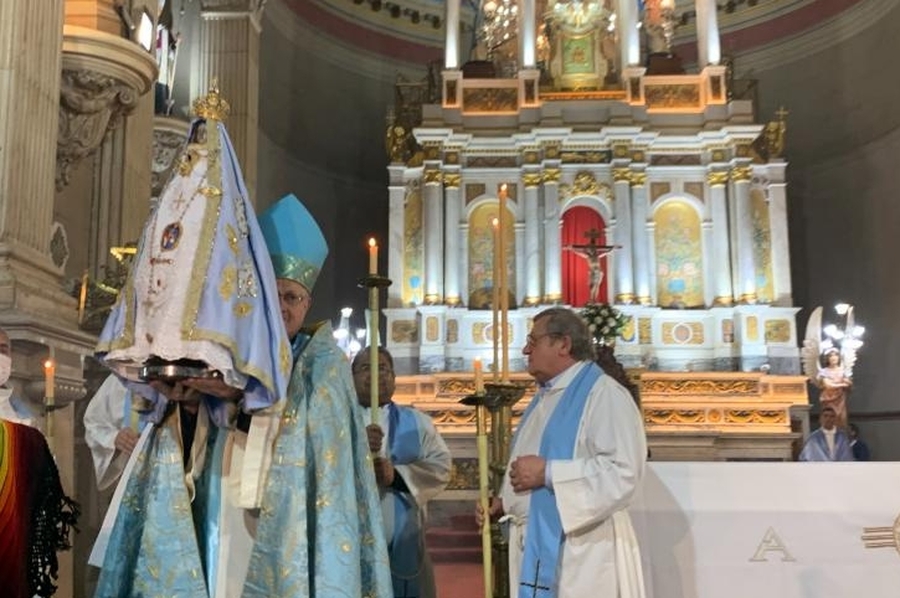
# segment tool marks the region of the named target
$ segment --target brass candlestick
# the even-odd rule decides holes
[[[485,407],[490,414],[490,483],[492,496],[499,496],[503,478],[509,459],[512,435],[512,408],[526,392],[524,387],[512,384],[493,384],[485,384],[484,395],[477,394],[466,397],[460,402],[470,406],[476,406],[476,420],[484,413]],[[502,534],[499,522],[491,522],[492,554],[491,562],[496,564],[493,573],[493,598],[510,598],[510,585],[508,572],[509,552],[508,543]],[[483,424],[478,429],[483,429]]]

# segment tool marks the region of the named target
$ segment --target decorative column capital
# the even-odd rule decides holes
[[[524,173],[522,178],[524,186],[527,188],[532,188],[540,186],[544,179],[545,174],[540,172],[527,172],[529,173]]]
[[[616,167],[612,169],[612,172],[614,183],[624,182],[631,183],[632,177],[632,172],[630,168],[626,167]]]
[[[542,182],[546,184],[547,183],[551,183],[558,184],[560,180],[561,176],[561,169],[557,167],[552,167],[548,168],[545,168],[542,173]]]
[[[647,176],[646,172],[642,171],[631,171],[630,177],[631,187],[642,187],[646,186]]]
[[[733,182],[749,182],[752,178],[752,166],[748,165],[736,165],[731,169],[730,175]]]
[[[710,187],[720,186],[724,186],[728,181],[729,176],[729,172],[725,171],[711,171],[707,173],[707,182]]]
[[[458,189],[461,184],[461,174],[458,172],[444,172],[442,177],[445,188],[450,189]]]
[[[150,90],[157,76],[157,65],[151,56],[137,45],[122,38],[87,28],[68,25],[64,26],[56,173],[56,189],[61,190],[68,184],[72,167],[95,152],[99,148],[109,131],[115,129],[127,115],[133,111],[141,97]]]
[[[432,184],[440,184],[443,182],[444,174],[441,170],[436,168],[434,169],[428,169],[424,170],[423,175],[423,181],[425,185]]]

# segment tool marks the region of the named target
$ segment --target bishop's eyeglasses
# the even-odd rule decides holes
[[[290,307],[295,307],[305,302],[309,301],[310,297],[307,295],[299,295],[295,293],[291,292],[281,293],[279,291],[278,296],[279,300]]]

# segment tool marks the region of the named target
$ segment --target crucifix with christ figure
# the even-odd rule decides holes
[[[592,228],[583,234],[588,239],[588,243],[578,244],[570,244],[563,247],[563,249],[573,252],[586,260],[589,271],[589,278],[588,280],[590,292],[589,302],[593,302],[598,301],[599,292],[604,275],[601,259],[616,249],[622,247],[619,245],[601,245],[597,242],[600,237],[600,233],[596,228]]]

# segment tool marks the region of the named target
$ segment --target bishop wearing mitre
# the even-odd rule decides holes
[[[229,107],[214,85],[208,94],[193,104],[197,118],[192,124],[188,142],[158,202],[145,224],[131,271],[100,336],[95,354],[131,387],[147,398],[158,413],[150,420],[160,420],[165,403],[147,383],[158,372],[177,372],[165,380],[172,383],[181,371],[184,378],[215,377],[234,389],[243,389],[243,409],[250,412],[270,406],[285,395],[291,364],[291,351],[282,320],[272,264],[251,205],[236,156],[222,121],[227,117]]]

